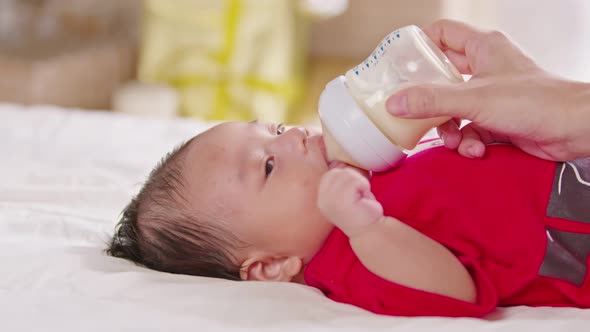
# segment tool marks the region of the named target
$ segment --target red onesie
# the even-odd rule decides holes
[[[352,304],[380,314],[411,316],[433,315],[440,316],[484,316],[497,306],[532,305],[590,307],[590,279],[588,259],[590,248],[590,159],[581,159],[566,163],[554,163],[532,157],[511,146],[505,145],[489,146],[484,160],[469,159],[443,147],[431,148],[410,157],[399,167],[385,173],[374,175],[371,180],[372,191],[383,206],[386,215],[397,218],[446,246],[468,269],[477,286],[477,300],[474,304],[410,288],[382,279],[365,268],[351,249],[348,239],[338,228],[332,232],[321,249],[306,267],[305,280],[308,285],[318,288],[335,301]]]

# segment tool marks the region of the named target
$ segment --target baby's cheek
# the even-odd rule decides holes
[[[305,191],[317,191],[319,187],[320,179],[321,181],[322,175],[326,172],[313,172],[315,173],[304,175],[306,176],[301,176],[298,182]]]
[[[308,213],[316,210],[319,211],[317,208],[317,201],[319,186],[319,179],[315,178],[306,178],[301,180],[298,186],[298,196],[297,200],[304,206]]]
[[[317,191],[318,185],[314,179],[308,178],[304,178],[303,180],[299,182],[300,184],[300,190],[304,192],[308,192],[315,188]]]

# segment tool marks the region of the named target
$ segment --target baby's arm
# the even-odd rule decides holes
[[[383,215],[383,208],[370,191],[370,185],[367,179],[351,168],[335,168],[326,173],[320,182],[318,205],[323,214],[349,237],[352,248],[359,259],[367,269],[384,279],[404,286],[442,295],[473,303],[476,299],[476,292],[474,282],[469,273],[461,263],[447,248],[400,221]]]

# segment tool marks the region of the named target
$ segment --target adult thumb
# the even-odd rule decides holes
[[[421,84],[403,89],[390,96],[386,102],[386,108],[389,113],[395,116],[403,118],[428,118],[442,116],[446,116],[462,118],[470,118],[475,107],[473,103],[477,99],[472,97],[469,92],[456,85],[426,84]]]

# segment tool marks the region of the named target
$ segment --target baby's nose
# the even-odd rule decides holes
[[[291,127],[287,132],[282,135],[288,142],[292,144],[303,152],[307,152],[307,138],[309,134],[306,128],[300,127]]]
[[[309,136],[309,132],[306,128],[302,127],[293,127],[292,129],[300,131],[304,136],[305,137]]]

